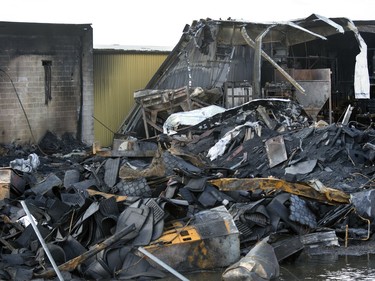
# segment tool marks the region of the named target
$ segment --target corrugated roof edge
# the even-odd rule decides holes
[[[171,46],[145,46],[125,45],[121,45],[116,44],[112,45],[94,45],[94,49],[98,50],[119,51],[127,51],[146,52],[168,52],[172,51],[173,47]]]

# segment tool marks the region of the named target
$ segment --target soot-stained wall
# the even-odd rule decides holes
[[[92,119],[93,107],[93,51],[92,29],[90,25],[52,24],[0,22],[0,143],[4,144],[14,142],[18,143],[39,142],[48,130],[60,136],[66,133],[72,133],[76,138],[88,143],[93,141],[93,123]]]

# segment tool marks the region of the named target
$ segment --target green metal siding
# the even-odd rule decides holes
[[[168,55],[167,53],[155,53],[151,52],[143,53],[139,52],[131,53],[126,53],[94,52],[94,131],[95,141],[99,141],[102,147],[112,146],[113,132],[117,131],[134,104],[134,100],[133,96],[134,92],[144,88]]]

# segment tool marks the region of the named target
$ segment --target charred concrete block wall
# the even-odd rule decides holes
[[[5,144],[12,142],[22,143],[39,141],[47,131],[51,131],[58,135],[68,132],[82,140],[89,141],[93,140],[93,121],[87,117],[92,115],[93,109],[92,29],[90,25],[33,24],[29,23],[0,23],[0,96],[1,100],[0,109],[0,142]]]

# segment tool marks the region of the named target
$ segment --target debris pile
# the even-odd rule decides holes
[[[0,205],[1,279],[14,280],[48,279],[61,274],[64,279],[155,279],[164,277],[167,271],[177,276],[182,272],[229,267],[222,279],[231,281],[237,265],[260,259],[281,262],[292,256],[297,256],[303,249],[318,246],[341,246],[351,241],[367,240],[372,236],[374,215],[370,208],[374,199],[372,188],[374,173],[375,148],[374,144],[375,130],[370,126],[362,129],[357,123],[341,124],[313,123],[298,103],[281,99],[259,99],[213,115],[194,125],[175,123],[172,129],[173,134],[160,134],[157,139],[152,138],[143,140],[127,136],[115,140],[112,150],[94,150],[78,145],[72,148],[73,139],[62,145],[56,140],[49,142],[45,138],[39,147],[50,155],[40,155],[40,165],[29,172],[9,167],[11,160],[1,169],[2,191]],[[263,265],[269,276],[278,275],[278,267],[273,263]],[[267,251],[256,257],[258,247],[266,247]],[[28,153],[38,153],[36,149],[16,156],[27,157]],[[248,263],[247,271],[253,271]]]

